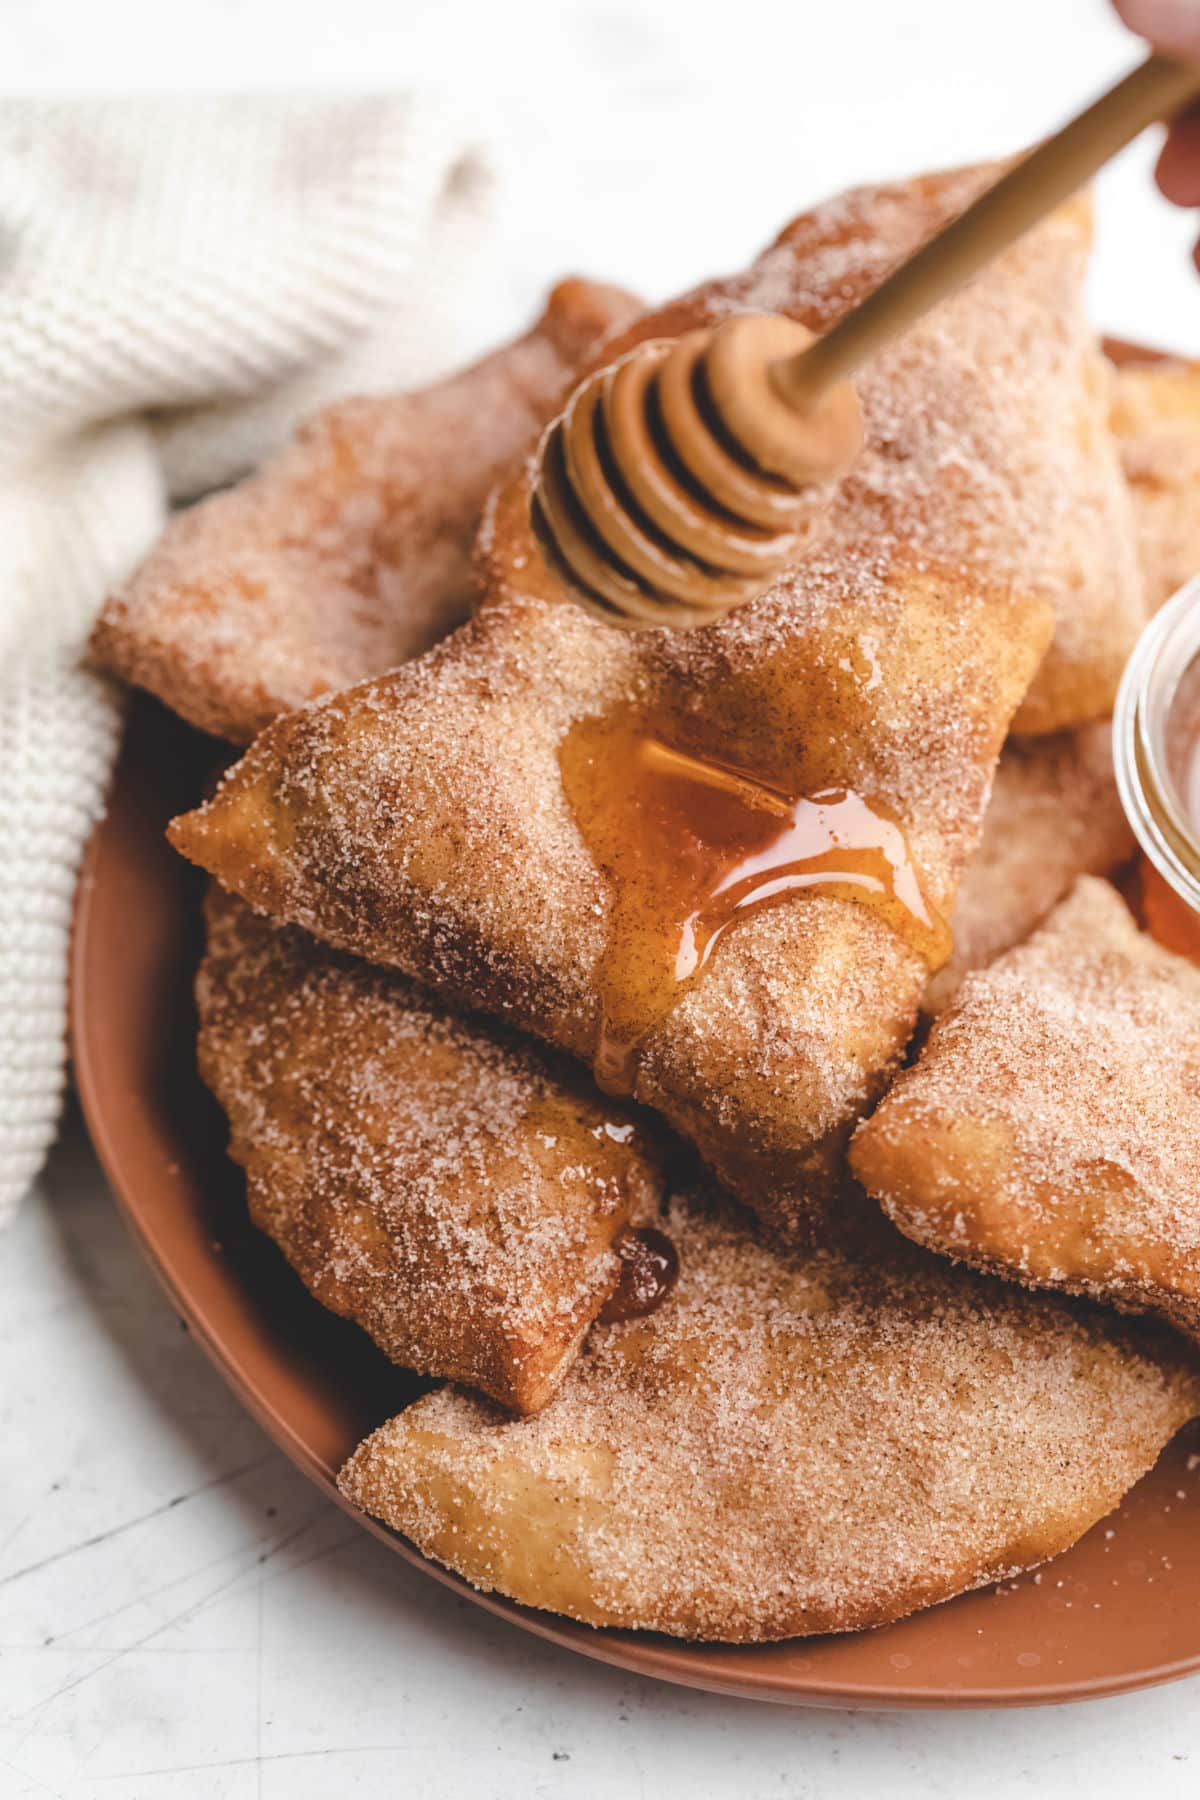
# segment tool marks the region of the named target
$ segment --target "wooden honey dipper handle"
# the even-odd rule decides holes
[[[862,415],[849,375],[1078,190],[1095,171],[1150,124],[1173,115],[1200,91],[1200,71],[1154,53],[1064,128],[1033,150],[818,339],[790,317],[745,313],[677,339],[644,342],[620,362],[587,378],[542,441],[532,514],[535,530],[578,598],[609,619],[630,626],[698,627],[752,598],[819,533],[827,486],[852,468],[863,439]]]
[[[1152,54],[1057,133],[1042,142],[804,352],[772,363],[769,378],[784,399],[801,410],[836,382],[843,380],[1078,190],[1105,163],[1151,124],[1171,117],[1200,91],[1200,70],[1159,54]]]

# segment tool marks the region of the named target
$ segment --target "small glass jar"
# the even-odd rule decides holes
[[[1182,587],[1146,626],[1127,665],[1118,694],[1113,723],[1113,755],[1117,783],[1123,807],[1146,858],[1171,891],[1192,913],[1200,933],[1200,576]]]

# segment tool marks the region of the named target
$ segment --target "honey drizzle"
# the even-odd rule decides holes
[[[1143,926],[1163,947],[1200,964],[1200,918],[1143,854],[1137,866],[1136,908]]]
[[[600,1324],[616,1323],[648,1315],[656,1310],[675,1285],[679,1271],[679,1257],[673,1241],[662,1232],[652,1227],[623,1231],[615,1241],[614,1248],[622,1264],[617,1286],[597,1316]]]
[[[752,773],[670,742],[678,732],[669,719],[628,706],[576,725],[559,752],[564,791],[590,852],[612,882],[614,902],[600,975],[601,1021],[594,1057],[596,1080],[608,1094],[629,1094],[634,1088],[641,1044],[704,970],[722,936],[737,919],[803,891],[855,901],[874,910],[935,970],[951,952],[950,930],[926,899],[900,826],[882,807],[846,787],[797,795]]]

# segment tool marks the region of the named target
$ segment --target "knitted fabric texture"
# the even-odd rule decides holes
[[[106,590],[129,573],[161,528],[169,504],[234,478],[279,445],[301,414],[340,395],[406,386],[439,372],[456,356],[463,295],[473,287],[494,187],[489,159],[470,128],[444,102],[412,95],[356,98],[253,97],[152,100],[7,100],[0,123],[0,819],[0,1223],[7,1219],[40,1166],[54,1133],[65,1074],[66,961],[74,886],[86,837],[100,811],[120,732],[120,699],[108,682],[79,666],[81,650]]]

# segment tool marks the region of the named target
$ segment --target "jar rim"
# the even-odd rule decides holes
[[[1177,591],[1146,625],[1128,662],[1119,689],[1113,717],[1113,763],[1119,795],[1127,817],[1140,846],[1157,871],[1192,908],[1200,913],[1200,830],[1191,818],[1170,766],[1168,733],[1176,698],[1186,673],[1200,664],[1200,577],[1195,577]]]

